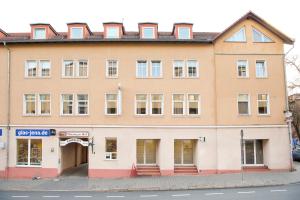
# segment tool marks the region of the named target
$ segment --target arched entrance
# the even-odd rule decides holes
[[[61,172],[61,176],[79,176],[83,177],[88,176],[88,147],[89,141],[88,143],[88,138],[82,138],[73,137],[69,138],[60,138],[61,155],[60,164]]]

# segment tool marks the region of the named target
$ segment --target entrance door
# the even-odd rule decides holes
[[[194,144],[193,140],[175,140],[174,143],[174,161],[175,165],[193,165],[194,163]]]
[[[156,163],[156,154],[157,144],[156,140],[137,140],[137,164],[144,165],[155,165]]]
[[[245,140],[244,143],[243,150],[242,148],[243,158],[242,157],[243,165],[247,166],[248,165],[263,165],[263,140]]]

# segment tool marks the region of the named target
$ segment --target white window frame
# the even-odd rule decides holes
[[[119,98],[118,93],[105,93],[105,115],[109,115],[114,116],[119,115]],[[107,95],[116,95],[117,99],[116,97],[116,100],[108,100],[111,101],[116,102],[116,113],[114,114],[107,113],[107,106],[108,104]]]
[[[115,78],[118,78],[119,70],[119,61],[116,59],[110,59],[106,60],[106,78],[113,78],[111,79]],[[109,62],[112,62],[110,61],[115,61],[116,63],[116,76],[109,76]]]
[[[76,60],[72,59],[63,59],[62,64],[62,78],[70,78],[85,79],[89,77],[89,60],[87,59],[80,59]],[[67,61],[72,62],[73,62],[73,75],[71,76],[66,76],[65,71],[65,62],[69,62]],[[79,76],[79,63],[81,62],[87,62],[87,75],[85,76]]]
[[[240,78],[249,78],[249,67],[248,60],[239,59],[239,61],[238,59],[236,63],[237,77]],[[239,64],[240,62],[244,62],[245,60],[246,64],[246,76],[239,76]]]
[[[148,107],[149,105],[148,104],[149,94],[143,93],[139,93],[135,94],[135,103],[134,110],[135,108],[134,112],[136,116],[147,116],[149,114]],[[140,102],[146,102],[146,113],[144,114],[138,114],[137,111],[137,103]],[[137,95],[146,95],[146,100],[137,100]]]
[[[116,39],[120,38],[120,27],[116,26],[108,26],[106,29],[106,38],[109,39]],[[110,28],[111,29],[116,29],[117,31],[117,35],[115,36],[110,36],[109,33]]]
[[[155,39],[155,28],[153,27],[146,26],[142,28],[142,38],[145,39]],[[152,29],[152,37],[146,37],[145,34],[145,29]]]
[[[37,78],[39,75],[38,65],[38,61],[36,60],[30,59],[32,60],[26,60],[25,63],[25,78]],[[35,62],[36,66],[36,75],[34,76],[29,76],[28,72],[29,68],[28,62]]]
[[[74,97],[75,97],[75,95],[71,93],[63,93],[60,95],[61,103],[60,101],[61,106],[59,107],[61,107],[60,111],[60,115],[63,116],[70,116],[75,115],[74,110],[76,108],[73,108],[77,105],[75,105],[75,101],[76,101]],[[64,102],[63,95],[72,95],[72,100],[73,98],[72,103],[72,114],[64,114],[63,111],[63,104]],[[66,101],[69,102],[71,101]]]
[[[249,93],[239,93],[237,96],[237,112],[239,116],[250,116],[251,114],[251,98]],[[240,114],[239,111],[239,95],[248,95],[248,114]]]
[[[186,110],[187,115],[192,116],[197,116],[201,115],[201,98],[200,94],[196,93],[188,93],[186,97],[187,107],[186,105],[187,112]],[[189,111],[190,106],[189,103],[191,102],[197,102],[198,104],[198,114],[190,114]],[[198,99],[199,97],[198,101],[190,101],[188,97],[190,96],[188,95],[198,95]]]
[[[70,33],[70,38],[73,39],[83,39],[84,37],[84,32],[83,27],[71,27],[70,30],[71,28]],[[80,29],[82,34],[81,37],[74,37],[73,32],[74,29]]]
[[[246,29],[245,25],[244,27],[240,28],[238,31],[234,32],[234,34],[230,36],[230,37],[225,40],[225,42],[241,43],[243,43],[247,42]],[[243,34],[244,40],[233,40],[231,39],[234,35],[242,30],[243,28]]]
[[[40,165],[33,165],[29,164],[32,162],[30,162],[31,158],[31,140],[41,140],[42,146],[42,151],[43,149],[43,139],[39,138],[27,138],[21,137],[19,138],[19,137],[15,139],[17,140],[28,140],[28,149],[27,151],[28,155],[27,159],[28,157],[28,165],[17,164],[18,162],[18,158],[16,158],[16,166],[19,167],[28,167],[41,168],[43,164],[43,151],[42,154],[42,160]],[[16,140],[16,157],[18,154],[18,143]]]
[[[186,77],[185,76],[185,61],[183,60],[173,60],[173,78],[178,79]],[[175,62],[178,62],[179,61],[183,63],[182,70],[182,76],[179,77],[175,76]]]
[[[257,163],[256,152],[256,141],[258,140],[262,140],[263,143],[263,140],[261,139],[244,139],[243,144],[243,162],[242,166],[244,167],[251,166],[264,166],[264,164],[256,164]],[[255,164],[246,164],[246,144],[245,146],[246,141],[253,141],[254,145],[253,143],[254,147],[254,162]]]
[[[80,59],[76,61],[75,64],[76,64],[75,66],[76,78],[88,78],[89,74],[89,61],[86,59]],[[86,67],[87,73],[86,71],[86,76],[80,76],[79,73],[80,69],[79,71],[80,66],[80,62],[85,62],[87,63]]]
[[[89,114],[89,95],[86,93],[78,93],[75,95],[76,99],[75,101],[76,109],[75,111],[76,115],[81,116],[88,116]],[[87,100],[80,100],[82,101],[86,101],[87,103],[87,113],[85,114],[81,114],[78,112],[79,104],[78,95],[87,95]]]
[[[254,43],[272,43],[274,42],[271,38],[261,31],[260,31],[257,29],[253,27],[252,28],[252,38]],[[261,39],[261,41],[255,41],[254,35],[254,31],[258,33],[262,36]],[[271,41],[265,41],[264,39],[265,37],[269,39]]]
[[[23,95],[23,115],[26,116],[34,116],[38,115],[37,104],[38,99],[37,101],[37,95],[34,93],[26,93],[24,94]],[[34,95],[35,99],[34,98],[35,109],[35,113],[26,113],[26,106],[27,102],[26,99],[26,95]],[[34,101],[30,101],[28,102],[32,102]]]
[[[49,93],[39,93],[38,95],[37,93],[38,99],[38,114],[44,116],[50,116],[51,114],[51,94]],[[44,113],[46,114],[41,113],[41,108],[42,102],[50,102],[49,103],[49,113]],[[42,101],[40,98],[41,95],[49,95],[49,100],[44,100]]]
[[[34,31],[33,35],[33,39],[40,40],[38,39],[42,40],[47,39],[47,32],[46,28],[38,27],[36,28],[34,28],[33,33]],[[37,38],[36,35],[36,30],[38,29],[43,29],[45,33],[45,36],[42,38]]]
[[[163,77],[162,72],[163,71],[162,68],[162,61],[161,60],[151,60],[150,63],[150,74],[151,78],[162,78]],[[158,77],[154,77],[153,74],[152,69],[153,71],[153,62],[158,62],[159,61],[160,63],[160,75]]]
[[[268,78],[268,72],[267,61],[263,59],[259,60],[256,60],[255,63],[255,70],[256,78],[261,79]],[[257,64],[256,66],[257,62],[263,62],[264,63],[265,71],[265,76],[258,76],[257,71]]]
[[[266,116],[270,115],[270,95],[267,93],[259,93],[257,96],[257,114],[260,116]],[[260,111],[258,110],[259,106],[259,102],[264,102],[262,101],[267,101],[267,113],[263,114],[265,113],[262,114],[258,112]],[[267,100],[259,100],[258,96],[260,95],[267,95]]]
[[[182,26],[184,27],[178,27],[178,39],[187,40],[191,39],[191,29],[192,28],[188,27]],[[180,33],[182,29],[188,29],[188,35],[187,39],[186,37],[184,38],[180,37]]]
[[[189,78],[199,78],[199,62],[195,59],[190,59],[186,61],[186,69],[187,67],[186,73],[186,77]],[[188,65],[189,61],[195,61],[196,63],[196,74],[197,72],[196,76],[189,76],[189,63]]]
[[[107,137],[105,139],[105,154],[104,159],[107,160],[111,161],[119,159],[118,158],[118,143],[117,138],[113,138]],[[106,151],[107,145],[107,140],[115,140],[116,142],[116,152],[108,152]],[[113,156],[114,153],[116,156],[116,158],[114,159],[112,158]]]
[[[176,93],[172,94],[172,115],[175,116],[182,116],[186,115],[186,95],[182,93]],[[174,111],[174,106],[176,102],[182,102],[183,106],[183,114],[175,114]],[[174,95],[183,95],[183,101],[175,101],[174,99]]]
[[[26,78],[50,78],[51,76],[51,70],[52,72],[51,65],[51,61],[48,59],[41,59],[39,60],[32,59],[28,60],[25,60],[25,65],[24,63],[25,69],[25,73],[24,71],[25,77]],[[29,67],[28,66],[28,62],[35,62],[36,66],[36,75],[34,76],[30,76],[28,75],[28,71]],[[41,62],[44,62],[47,61],[49,62],[49,76],[44,76],[42,75],[42,71]]]
[[[149,95],[150,97],[149,102],[150,100],[150,115],[153,116],[160,116],[164,115],[164,95],[160,93],[154,93]],[[161,114],[153,114],[152,112],[152,107],[153,109],[152,104],[153,103],[158,103],[156,102],[161,103]],[[160,100],[154,100],[153,102],[152,97],[154,95],[161,95],[162,97],[162,99]]]
[[[137,60],[136,63],[136,78],[143,79],[144,78],[148,78],[149,76],[149,62],[147,60],[141,59],[139,60]],[[138,65],[140,61],[145,61],[146,63],[146,75],[147,76],[143,77],[138,76]]]
[[[38,66],[39,70],[38,68],[39,77],[43,78],[47,78],[51,77],[51,70],[52,72],[51,67],[51,61],[47,59],[42,59],[38,61]],[[48,61],[50,66],[49,69],[49,75],[47,76],[43,76],[42,74],[42,70],[43,68],[41,66],[41,62],[47,62]]]

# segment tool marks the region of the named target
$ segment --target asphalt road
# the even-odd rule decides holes
[[[97,200],[106,199],[113,199],[132,200],[136,199],[163,200],[224,200],[267,200],[265,199],[274,200],[300,200],[300,183],[296,184],[292,184],[283,186],[269,187],[256,187],[246,188],[224,189],[195,190],[171,191],[157,191],[135,192],[113,192],[109,193],[99,192],[84,192],[76,191],[78,192],[68,191],[53,191],[37,192],[25,191],[27,192],[19,191],[0,191],[0,200],[9,200],[16,199],[20,200],[25,199],[31,200],[52,199],[62,199],[66,200],[77,199],[99,199]]]

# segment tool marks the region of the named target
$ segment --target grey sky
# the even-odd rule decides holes
[[[300,20],[299,4],[297,0],[274,1],[268,0],[251,0],[247,1],[235,0],[208,0],[204,1],[198,0],[153,0],[149,1],[137,0],[65,0],[52,0],[48,1],[38,0],[10,0],[1,2],[0,21],[0,28],[8,32],[29,32],[30,28],[29,24],[40,22],[50,23],[57,31],[67,31],[66,23],[71,22],[87,22],[92,31],[102,31],[102,23],[109,21],[124,21],[125,29],[131,31],[137,31],[137,22],[143,22],[147,21],[158,22],[160,31],[170,31],[174,22],[190,22],[194,23],[194,31],[222,31],[247,12],[251,10],[280,30],[289,36],[296,39],[295,47],[290,55],[300,55],[300,37],[299,18]],[[292,80],[296,78],[295,72],[289,70],[287,79]]]

